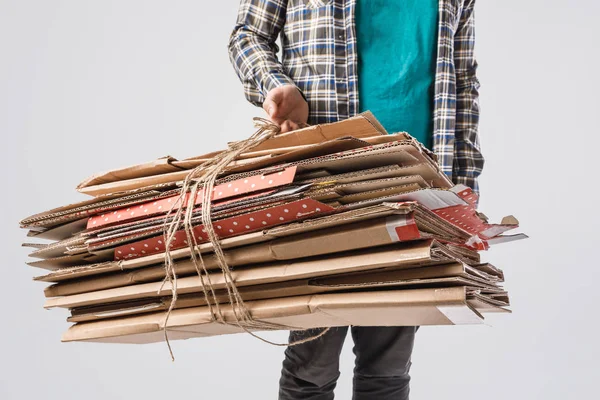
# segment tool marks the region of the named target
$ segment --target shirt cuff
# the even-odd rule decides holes
[[[264,97],[273,89],[279,87],[287,85],[291,85],[296,86],[295,82],[288,76],[284,73],[271,71],[266,73],[262,74],[262,78],[260,83],[261,91]]]

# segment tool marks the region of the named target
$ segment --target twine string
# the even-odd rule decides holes
[[[191,260],[199,277],[203,294],[212,320],[224,324],[233,324],[226,319],[199,248],[198,238],[194,233],[193,219],[196,199],[201,196],[200,213],[203,231],[212,245],[213,252],[222,275],[235,326],[266,343],[278,346],[291,346],[309,342],[325,335],[330,329],[326,328],[318,334],[292,343],[278,343],[270,341],[255,334],[249,329],[269,330],[296,329],[253,319],[236,285],[219,239],[213,227],[211,208],[215,182],[229,164],[242,154],[280,133],[280,127],[265,119],[256,117],[254,121],[257,131],[246,140],[231,143],[228,149],[193,169],[184,179],[179,196],[167,214],[164,226],[165,260],[164,259],[165,277],[159,290],[160,293],[166,283],[170,285],[172,300],[166,313],[164,323],[164,335],[172,360],[174,360],[174,355],[169,341],[167,329],[169,319],[177,303],[177,278],[176,267],[170,251],[178,231],[183,227],[186,234],[187,243],[191,250]],[[174,218],[168,219],[172,213]]]

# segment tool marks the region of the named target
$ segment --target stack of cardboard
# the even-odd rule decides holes
[[[375,326],[469,324],[482,322],[484,312],[508,312],[508,294],[502,287],[503,272],[488,263],[481,263],[478,252],[493,244],[520,239],[525,235],[502,235],[519,224],[513,217],[507,217],[499,224],[491,224],[476,210],[477,196],[468,187],[456,186],[438,169],[434,155],[405,133],[388,135],[370,113],[341,122],[313,127],[272,137],[230,163],[216,182],[212,196],[211,219],[237,287],[252,318],[273,327],[296,329],[351,325]],[[140,343],[164,340],[163,329],[174,339],[241,332],[228,301],[225,279],[201,221],[200,194],[192,218],[196,239],[223,315],[217,320],[207,302],[184,228],[176,234],[169,251],[176,264],[178,299],[168,320],[164,317],[172,302],[172,288],[164,283],[165,238],[164,231],[174,204],[181,200],[180,185],[190,171],[221,152],[179,161],[170,156],[145,164],[96,175],[77,186],[79,191],[95,198],[32,216],[20,222],[31,237],[54,240],[49,244],[26,244],[34,248],[29,265],[50,270],[35,280],[52,283],[45,291],[47,308],[69,308],[72,325],[63,336],[64,341],[98,341]]]

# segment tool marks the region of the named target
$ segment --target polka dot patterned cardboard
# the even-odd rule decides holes
[[[457,195],[465,201],[471,205],[476,206],[478,199],[478,195],[471,190],[473,189],[466,187],[464,187],[464,189],[457,192]]]
[[[217,185],[213,188],[213,201],[223,200],[232,197],[245,194],[285,185],[293,182],[297,168],[293,166],[278,172],[267,175],[259,175],[248,177]],[[159,214],[166,213],[178,204],[179,196],[172,196],[166,198],[118,210],[108,213],[92,217],[88,220],[87,229],[95,229],[112,224],[116,224],[135,219],[140,219]],[[198,192],[195,204],[200,204],[202,197],[202,191]],[[189,194],[184,198],[184,202],[189,201]]]
[[[440,217],[455,226],[471,235],[478,235],[479,233],[487,228],[487,224],[477,216],[474,205],[461,206],[463,205],[457,205],[434,210],[432,211]]]
[[[220,239],[239,235],[291,222],[309,217],[313,217],[334,211],[334,208],[309,198],[246,214],[213,222],[213,226]],[[164,237],[160,236],[155,237],[117,247],[114,252],[114,260],[132,259],[165,252]],[[177,231],[171,248],[173,250],[189,246],[185,230]],[[198,243],[206,242],[208,237],[202,224],[192,229]]]

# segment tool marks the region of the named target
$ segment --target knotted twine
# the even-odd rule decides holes
[[[276,343],[263,338],[253,333],[249,329],[274,330],[294,330],[294,328],[255,320],[247,308],[236,286],[219,239],[214,229],[211,218],[211,203],[215,181],[225,168],[241,154],[246,152],[280,133],[280,127],[265,119],[256,117],[254,121],[257,131],[246,140],[231,143],[228,149],[193,169],[184,180],[177,200],[168,212],[164,226],[165,260],[165,277],[159,293],[167,282],[171,286],[172,300],[165,316],[164,327],[164,336],[173,362],[174,356],[169,340],[167,329],[168,322],[177,301],[177,276],[174,262],[170,250],[176,234],[182,225],[185,231],[188,245],[191,251],[191,260],[199,277],[204,297],[210,313],[212,321],[236,326],[258,339],[269,344],[279,346],[292,346],[315,340],[329,331],[328,327],[318,334],[292,343]],[[201,253],[198,249],[198,238],[194,234],[192,220],[197,196],[201,196],[201,217],[203,232],[207,234],[222,273],[229,302],[233,313],[234,323],[228,322],[225,317]],[[168,219],[172,213],[174,218]]]

